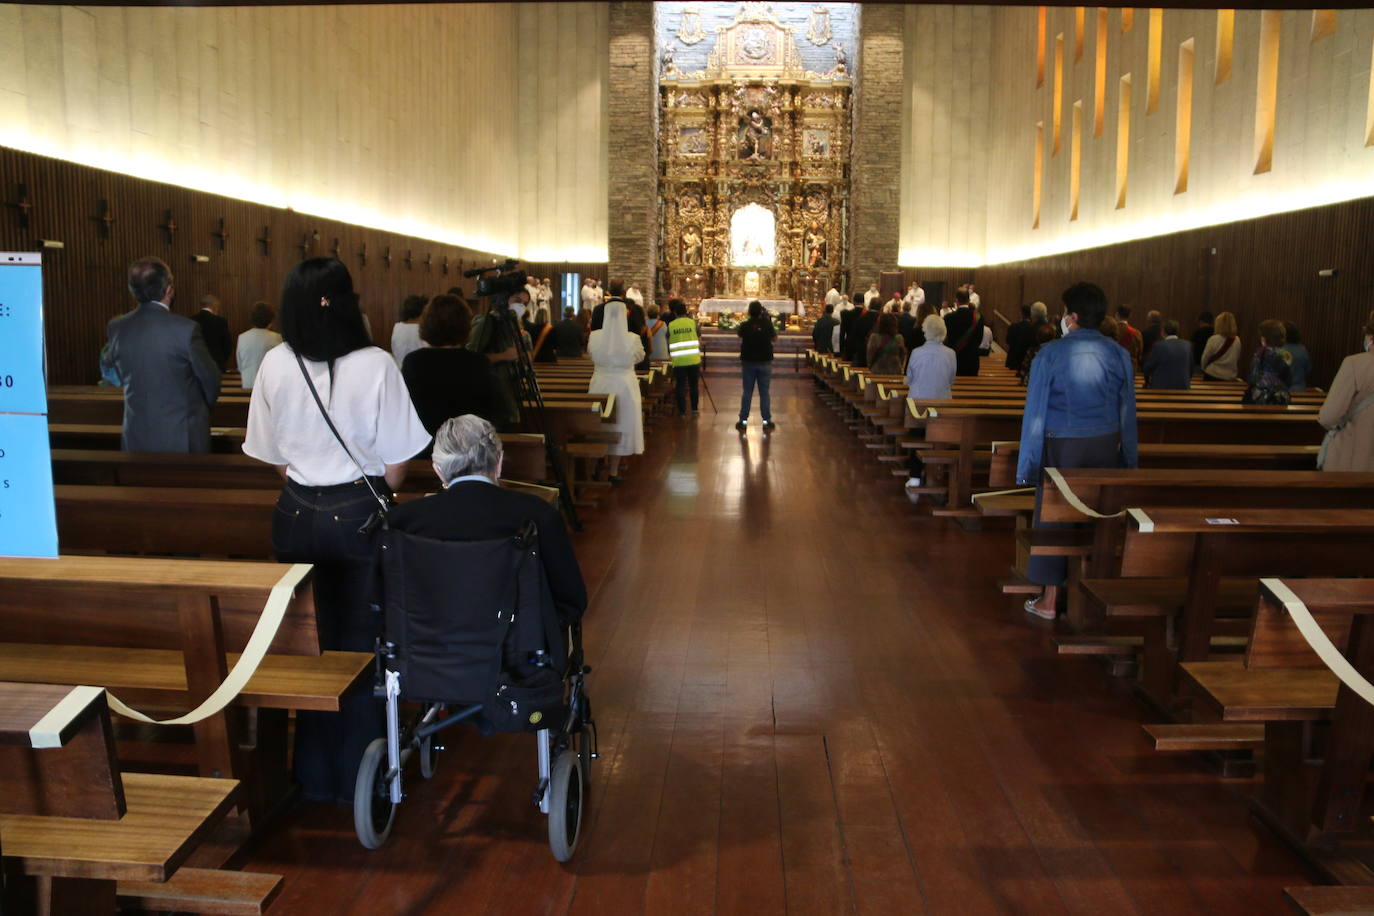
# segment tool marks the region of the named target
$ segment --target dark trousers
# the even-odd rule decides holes
[[[751,408],[754,386],[758,388],[761,414],[764,422],[771,422],[771,410],[770,391],[772,368],[772,362],[742,362],[743,388],[739,419],[747,422]]]
[[[687,396],[690,391],[690,402],[692,411],[697,412],[699,404],[699,382],[701,371],[701,364],[674,367],[675,395],[677,408],[680,415],[685,415],[687,408]]]
[[[378,509],[378,504],[362,479],[350,484],[315,489],[288,481],[275,508],[272,529],[273,546],[279,561],[315,563],[313,584],[321,646],[323,650],[372,652],[381,630],[381,614],[374,610],[374,559],[375,533],[364,534],[360,530]],[[298,711],[294,747],[294,771],[307,800],[351,802],[357,769],[368,743],[384,734],[382,705],[365,686],[343,701],[340,712]],[[383,496],[391,493],[383,480],[374,477],[374,485]]]
[[[1046,436],[1044,442],[1042,467],[1071,468],[1117,468],[1123,466],[1119,432],[1101,436],[1073,438]],[[1062,586],[1068,577],[1067,557],[1058,556],[1031,556],[1028,563],[1027,579],[1043,586]],[[1049,523],[1040,521],[1040,508],[1043,491],[1043,473],[1036,486],[1036,502],[1033,527],[1040,530],[1065,529],[1080,527],[1072,523]]]

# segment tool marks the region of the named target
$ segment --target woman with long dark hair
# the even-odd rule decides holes
[[[279,561],[314,563],[314,587],[321,646],[326,650],[372,652],[381,616],[372,610],[370,574],[375,535],[367,523],[405,477],[406,462],[430,441],[416,414],[406,386],[391,355],[370,343],[348,269],[335,258],[312,258],[299,263],[287,277],[279,303],[283,344],[266,353],[252,393],[244,453],[275,466],[286,482],[271,523],[273,546]],[[296,718],[295,772],[307,799],[351,804],[356,771],[366,744],[382,733],[379,703],[366,691],[358,691],[335,713],[301,711]]]

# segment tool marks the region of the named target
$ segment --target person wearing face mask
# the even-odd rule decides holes
[[[1319,423],[1328,430],[1319,463],[1322,470],[1374,472],[1374,348],[1374,312],[1363,326],[1362,352],[1346,357],[1341,364],[1318,416]]]
[[[1043,529],[1067,527],[1039,520],[1043,468],[1137,468],[1138,464],[1137,433],[1133,366],[1130,354],[1114,340],[1098,332],[1107,310],[1107,295],[1096,285],[1079,282],[1062,293],[1064,338],[1043,345],[1031,366],[1018,456],[1017,483],[1037,488],[1034,527]],[[1025,611],[1052,621],[1068,570],[1065,557],[1036,557],[1029,561],[1026,577],[1045,588],[1041,596],[1025,602]]]

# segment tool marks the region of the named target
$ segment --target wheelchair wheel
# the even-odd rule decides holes
[[[379,849],[388,839],[394,822],[396,805],[391,802],[386,778],[387,768],[387,743],[385,738],[378,738],[369,744],[363,756],[355,783],[354,810],[355,831],[360,842],[366,849]]]
[[[435,744],[435,739],[433,734],[419,742],[418,750],[420,772],[424,779],[430,779],[434,776],[437,766],[439,749]]]
[[[584,795],[588,794],[594,782],[593,775],[593,759],[592,755],[595,744],[595,726],[588,720],[575,735],[577,755],[582,768],[584,788]]]
[[[574,854],[579,837],[583,811],[584,784],[582,767],[578,753],[563,752],[555,760],[550,781],[550,800],[548,820],[549,840],[553,857],[560,862],[567,862]]]

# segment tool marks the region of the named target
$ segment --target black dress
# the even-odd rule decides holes
[[[402,373],[417,413],[426,430],[432,435],[447,419],[466,414],[474,414],[496,423],[498,410],[495,396],[491,369],[485,356],[463,348],[422,348],[407,355],[403,361]]]

